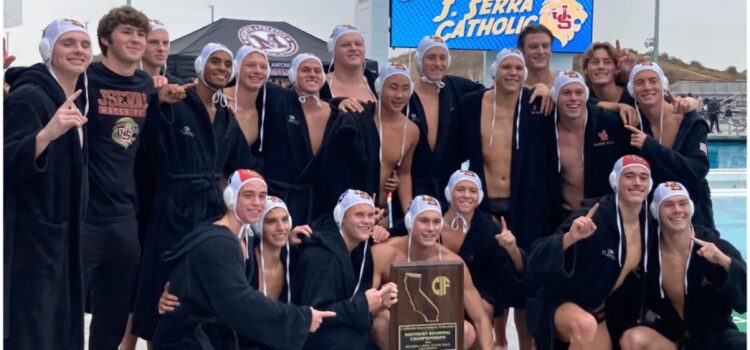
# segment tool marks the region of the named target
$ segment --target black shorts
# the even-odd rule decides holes
[[[501,215],[505,220],[507,224],[510,219],[510,198],[509,197],[505,198],[487,198],[487,206],[489,213],[495,217],[499,222]]]

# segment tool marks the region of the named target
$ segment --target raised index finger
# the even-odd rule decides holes
[[[588,219],[592,219],[594,214],[595,214],[599,207],[599,203],[596,203],[588,212],[586,215],[586,216]]]
[[[619,39],[616,39],[616,54],[619,56],[621,53],[621,48],[620,44]]]
[[[501,232],[503,232],[507,231],[507,225],[505,221],[504,216],[501,216]]]
[[[692,240],[698,244],[702,247],[709,243],[708,242],[701,240],[695,237],[692,237]]]
[[[76,91],[68,97],[61,107],[68,108],[70,108],[71,104],[81,95],[82,91],[80,89]]]

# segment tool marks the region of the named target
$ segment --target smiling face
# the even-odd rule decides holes
[[[340,36],[336,42],[335,49],[334,65],[352,67],[364,65],[365,50],[365,46],[363,37],[359,33],[351,32]]]
[[[52,54],[51,65],[53,69],[59,72],[77,75],[83,73],[91,60],[92,54],[91,42],[89,38],[85,33],[73,31],[64,34],[58,38],[54,46]]]
[[[107,46],[107,50],[106,57],[114,59],[125,64],[137,64],[142,58],[145,51],[146,43],[146,32],[143,28],[138,28],[132,25],[124,24],[118,24],[113,30],[109,38],[102,38],[102,42]]]
[[[585,88],[580,83],[575,82],[564,85],[559,94],[557,104],[561,118],[576,118],[583,117],[586,109],[586,103]]]
[[[242,87],[248,90],[259,90],[264,84],[268,76],[269,66],[265,56],[258,52],[253,52],[245,56],[245,57],[240,68],[240,83]]]
[[[163,67],[167,63],[170,47],[169,36],[166,30],[158,29],[157,30],[153,30],[148,34],[147,39],[145,52],[143,56],[143,61],[144,65],[152,67]]]
[[[535,33],[527,35],[524,42],[524,46],[520,48],[523,53],[525,62],[531,70],[540,69],[545,69],[549,68],[549,62],[552,54],[551,49],[552,44],[550,36],[545,33]]]
[[[524,66],[522,61],[517,57],[506,57],[498,66],[495,78],[495,84],[498,89],[508,92],[515,92],[520,90],[522,86],[524,77]]]
[[[237,215],[242,222],[249,223],[254,223],[259,220],[266,203],[267,191],[266,185],[260,181],[251,181],[243,185],[237,198],[236,209]]]
[[[446,74],[448,69],[449,55],[447,51],[442,47],[434,47],[426,51],[422,59],[422,74],[428,79],[432,81],[441,81]]]
[[[690,202],[689,198],[683,195],[674,195],[662,201],[659,208],[659,218],[662,229],[666,231],[677,232],[681,232],[690,228],[690,223],[691,219],[690,214]]]
[[[614,77],[617,72],[617,68],[615,60],[603,46],[593,51],[592,55],[584,68],[586,79],[591,85],[603,85],[614,84]]]
[[[274,208],[269,211],[264,218],[263,225],[263,243],[273,247],[280,248],[285,246],[287,242],[288,236],[291,230],[291,221],[288,212],[283,208]]]
[[[380,102],[383,110],[393,113],[400,113],[409,101],[411,89],[411,84],[409,79],[405,76],[401,74],[394,74],[386,79],[383,84],[380,95]]]
[[[648,194],[650,179],[649,171],[640,166],[629,166],[624,169],[620,175],[618,186],[618,195],[620,200],[632,205],[640,205],[647,199]]]
[[[297,76],[297,88],[303,92],[309,94],[315,94],[319,92],[323,85],[324,81],[323,68],[315,59],[307,59],[298,65]]]
[[[479,190],[476,184],[468,179],[457,183],[453,188],[451,195],[451,204],[459,213],[464,214],[472,212],[477,208],[479,199]]]
[[[214,88],[223,88],[229,82],[233,64],[231,56],[226,51],[216,51],[209,56],[204,69],[204,79],[208,85]]]
[[[351,240],[355,242],[361,242],[367,240],[371,234],[375,223],[375,209],[371,204],[360,203],[349,208],[346,212],[342,221],[341,228],[342,232]]]
[[[438,236],[442,229],[443,220],[440,212],[429,210],[421,213],[414,219],[412,230],[412,236],[413,244],[420,247],[425,248],[434,247],[437,243]]]
[[[643,70],[635,75],[633,82],[633,91],[634,97],[639,104],[645,107],[654,106],[658,104],[662,99],[662,91],[663,87],[660,78],[656,72],[649,70]]]

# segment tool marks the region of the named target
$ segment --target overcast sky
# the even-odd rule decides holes
[[[724,69],[732,64],[741,71],[747,68],[747,0],[661,0],[660,50],[687,61],[696,60],[711,68]],[[210,23],[211,18],[209,4],[214,6],[216,19],[224,17],[230,18],[281,21],[286,21],[326,40],[335,24],[355,22],[354,8],[357,0],[133,0],[132,5],[144,12],[147,16],[161,20],[169,29],[172,40]],[[9,35],[10,51],[19,58],[14,65],[27,65],[40,61],[37,47],[43,27],[55,18],[73,18],[88,23],[89,32],[95,37],[97,22],[109,9],[127,2],[108,0],[23,0],[23,25],[5,30]],[[654,0],[594,0],[594,41],[619,39],[623,45],[643,52],[645,39],[653,36]]]

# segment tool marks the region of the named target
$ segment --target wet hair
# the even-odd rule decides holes
[[[604,49],[607,53],[607,54],[617,67],[617,57],[616,50],[610,43],[606,42],[595,42],[591,44],[591,45],[583,55],[582,58],[582,68],[585,69],[590,61],[593,57],[595,52],[600,49]]]
[[[130,6],[127,5],[114,8],[101,18],[98,25],[97,34],[99,45],[103,56],[106,56],[108,47],[103,43],[102,38],[106,38],[111,42],[111,37],[112,33],[117,26],[122,24],[127,25],[131,25],[139,29],[141,29],[147,34],[149,33],[150,29],[149,19],[141,12]]]
[[[517,46],[519,50],[524,48],[526,36],[533,34],[537,34],[539,33],[548,35],[550,39],[550,43],[552,43],[554,39],[552,32],[547,28],[543,25],[539,24],[529,24],[522,30],[518,37]]]

